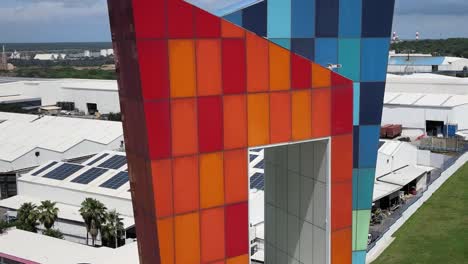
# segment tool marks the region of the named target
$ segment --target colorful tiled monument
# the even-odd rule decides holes
[[[323,202],[327,207],[325,263],[365,263],[365,258],[388,55],[394,4],[394,0],[269,0],[257,3],[220,18],[182,0],[109,0],[109,12],[119,80],[120,96],[141,263],[185,264],[196,263],[249,263],[248,182],[248,149],[254,147],[274,147],[286,144],[322,141],[327,142],[327,198]],[[290,256],[292,263],[308,263],[299,252],[297,256]],[[267,252],[267,264],[283,263]],[[342,67],[332,71],[323,66],[339,63]],[[307,244],[301,243],[301,250],[307,250]],[[268,169],[264,173],[268,184]]]

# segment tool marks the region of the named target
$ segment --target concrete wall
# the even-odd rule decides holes
[[[418,151],[417,147],[407,143],[403,143],[398,146],[392,153],[387,153],[379,152],[377,157],[376,176],[378,177],[389,173],[393,171],[409,164],[416,165],[418,158]],[[391,155],[397,153],[397,155]]]
[[[124,216],[133,216],[133,209],[131,200],[127,199],[87,192],[83,190],[84,191],[63,188],[46,185],[42,185],[19,180],[18,183],[18,193],[22,195],[33,197],[43,200],[59,201],[60,202],[75,206],[79,206],[87,198],[94,198],[102,202],[109,209],[115,209]]]
[[[329,238],[326,221],[327,213],[329,163],[328,158],[328,140],[268,148],[265,149],[265,225],[266,263],[271,264],[326,263],[328,259],[327,248]]]
[[[412,128],[425,129],[425,124],[426,120],[438,121],[442,121],[445,123],[456,123],[458,122],[454,117],[452,109],[443,108],[425,107],[406,106],[388,105],[384,105],[382,117],[382,124],[401,124],[405,128]]]

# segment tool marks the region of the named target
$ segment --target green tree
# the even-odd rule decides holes
[[[36,205],[32,203],[25,203],[20,206],[20,207],[17,212],[17,228],[23,230],[37,233],[38,217],[38,213]]]
[[[92,238],[92,245],[95,246],[95,240],[100,231],[101,227],[106,221],[106,208],[103,203],[95,199],[91,198],[87,198],[81,203],[80,213],[85,223],[87,231],[87,245],[88,243],[88,234],[90,234]]]
[[[14,223],[9,223],[5,221],[1,220],[0,221],[0,234],[2,234],[9,228],[14,226]]]
[[[58,214],[59,210],[56,206],[56,203],[49,200],[45,200],[47,201],[42,201],[40,206],[36,209],[38,209],[39,216],[38,214],[38,219],[41,224],[43,224],[46,229],[47,230],[51,229],[58,217]]]
[[[43,235],[44,235],[60,239],[63,239],[63,233],[58,229],[49,228],[44,231],[43,230]]]
[[[103,241],[105,241],[107,245],[111,247],[116,248],[119,246],[119,242],[123,239],[125,232],[124,225],[121,218],[119,213],[114,209],[106,214],[106,224],[102,226],[102,233],[101,231]]]

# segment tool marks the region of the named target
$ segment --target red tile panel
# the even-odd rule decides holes
[[[201,211],[200,218],[201,216],[201,259],[202,263],[210,263],[217,260],[224,259],[225,255],[225,222],[224,215],[225,217],[224,207],[220,207]]]
[[[245,41],[242,39],[222,39],[222,66],[223,88],[224,94],[233,94],[244,93],[246,90],[246,72]]]
[[[312,79],[311,78],[312,74],[311,63],[306,59],[297,55],[293,54],[291,56],[291,85],[292,89],[302,89],[311,88],[311,83]]]
[[[167,26],[166,21],[165,1],[143,0],[133,0],[133,14],[135,26],[136,38],[162,38],[166,36],[166,30]]]
[[[249,253],[248,223],[248,202],[232,205],[226,207],[226,253],[227,257],[233,257]]]
[[[332,90],[332,125],[332,135],[352,133],[353,125],[353,88],[352,84],[347,86],[339,87],[333,87]]]
[[[331,155],[332,177],[332,183],[339,182],[348,181],[352,180],[353,152],[353,134],[346,134],[348,135],[333,136],[331,142]]]
[[[182,0],[169,0],[167,1],[155,1],[158,2],[165,2],[167,5],[167,9],[166,13],[168,24],[168,36],[173,39],[178,38],[192,38],[195,36],[194,31],[194,11],[196,8]],[[152,21],[148,26],[155,25]]]
[[[221,35],[221,20],[220,18],[209,13],[201,9],[195,8],[195,16],[196,38],[219,38]]]
[[[171,121],[170,106],[169,101],[161,101],[157,102],[148,102],[144,104],[148,139],[149,154],[151,159],[158,159],[167,158],[171,156]]]
[[[332,232],[339,229],[348,228],[352,227],[352,181],[348,182],[332,184],[331,189],[331,228]]]
[[[153,40],[149,41],[137,41],[137,47],[139,58],[140,73],[142,93],[144,99],[160,99],[169,97],[169,82],[168,46],[166,40]],[[159,74],[154,74],[156,72]]]
[[[222,98],[219,96],[213,96],[209,97],[200,97],[198,100],[198,136],[199,152],[209,152],[218,151],[223,148],[223,113]]]

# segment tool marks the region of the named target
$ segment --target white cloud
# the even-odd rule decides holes
[[[468,37],[468,28],[463,26],[468,20],[468,14],[462,15],[445,15],[421,14],[401,15],[397,14],[394,19],[393,28],[402,39],[415,39],[415,32],[419,32],[421,38],[443,38],[464,37]]]

